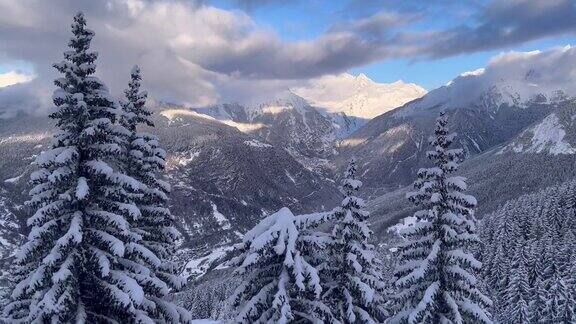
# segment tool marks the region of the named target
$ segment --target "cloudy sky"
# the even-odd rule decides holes
[[[70,35],[69,27],[74,13],[80,10],[86,14],[89,26],[96,34],[92,48],[99,52],[98,73],[114,92],[119,93],[126,83],[131,66],[138,63],[142,68],[146,86],[155,98],[193,105],[202,105],[226,101],[248,101],[284,89],[301,85],[311,79],[344,72],[364,73],[377,82],[392,82],[400,79],[432,89],[442,85],[461,73],[486,66],[491,57],[503,52],[542,49],[576,43],[576,0],[508,0],[504,1],[464,0],[311,0],[305,1],[263,0],[0,0],[0,100],[4,106],[49,106],[49,93],[52,89],[51,80],[57,75],[50,65],[61,59]],[[7,92],[6,86],[16,82],[25,82]]]

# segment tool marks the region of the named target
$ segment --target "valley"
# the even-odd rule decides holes
[[[364,189],[361,195],[367,199],[374,231],[382,239],[389,235],[388,229],[409,215],[412,210],[404,196],[416,175],[418,166],[426,164],[427,140],[438,112],[446,110],[454,130],[458,134],[457,142],[467,155],[460,172],[471,181],[470,191],[479,199],[478,217],[495,210],[510,199],[571,179],[576,174],[570,166],[576,145],[574,100],[557,89],[548,93],[518,94],[511,85],[486,86],[486,90],[467,102],[458,102],[460,83],[469,83],[483,74],[467,74],[457,78],[450,85],[435,90],[396,109],[382,108],[384,112],[373,119],[347,114],[346,108],[332,108],[331,113],[290,91],[273,100],[251,106],[227,104],[202,108],[194,108],[158,102],[152,104],[155,127],[150,129],[159,137],[168,152],[167,177],[172,186],[170,205],[184,238],[182,244],[184,259],[204,255],[215,246],[230,246],[259,220],[284,206],[301,213],[333,209],[339,199],[338,180],[343,168],[351,157],[357,158]],[[25,233],[21,228],[27,212],[24,206],[31,161],[48,144],[53,126],[47,118],[22,115],[14,119],[3,121],[0,149],[5,155],[24,157],[17,159],[3,159],[0,173],[4,211],[1,215],[7,224],[2,243],[3,259],[8,259],[12,248]],[[355,82],[375,83],[364,76],[357,77],[345,76]],[[548,171],[539,178],[537,170],[543,166]],[[363,96],[370,97],[373,91],[371,87]],[[318,90],[312,87],[308,94]]]
[[[575,0],[391,1],[153,0],[78,0],[28,1],[0,0],[0,323],[293,324],[500,324],[576,323],[576,45],[576,4]]]

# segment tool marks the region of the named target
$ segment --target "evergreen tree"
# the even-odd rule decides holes
[[[362,199],[354,196],[363,183],[355,178],[357,169],[355,160],[351,160],[347,168],[342,184],[342,190],[345,196],[340,208],[334,209],[332,219],[335,224],[332,231],[332,242],[329,249],[329,255],[326,270],[327,274],[325,298],[335,314],[343,323],[370,323],[383,322],[385,317],[384,304],[385,283],[377,269],[377,261],[373,245],[369,243],[372,232],[369,227],[367,221],[369,214],[364,208],[364,203]]]
[[[524,298],[528,303],[529,323],[573,323],[574,297],[574,247],[574,196],[576,181],[572,180],[565,183],[544,189],[539,192],[523,196],[508,202],[492,214],[486,215],[483,220],[483,229],[494,233],[483,233],[483,239],[488,237],[495,243],[483,245],[482,257],[489,260],[483,267],[493,300],[497,300],[493,309],[494,316],[501,322],[512,323],[525,321],[524,302],[520,300],[519,291],[524,291],[524,282],[518,278],[526,270],[528,279],[529,295]],[[519,263],[519,251],[525,252],[523,267]]]
[[[576,256],[576,251],[574,250],[576,247],[576,234],[572,227],[572,222],[576,223],[576,219],[575,215],[568,214],[564,223],[562,227],[563,236],[561,241],[557,250],[559,251],[558,256],[559,260],[558,264],[559,272],[563,274],[567,274],[571,271],[572,261]],[[566,213],[570,213],[570,210],[566,210]]]
[[[190,316],[186,310],[173,304],[166,299],[170,287],[177,290],[184,286],[184,279],[177,276],[177,265],[169,260],[175,251],[176,242],[179,236],[173,225],[173,218],[167,206],[167,194],[171,188],[167,183],[158,178],[159,172],[163,170],[165,165],[165,151],[159,147],[157,137],[144,132],[139,132],[138,127],[143,125],[154,127],[153,123],[149,119],[152,113],[145,108],[147,93],[140,90],[141,75],[139,66],[134,66],[131,72],[131,78],[128,89],[125,90],[125,100],[121,105],[123,111],[121,123],[127,131],[123,141],[124,147],[124,158],[122,162],[122,169],[129,176],[140,182],[140,188],[129,192],[131,201],[140,209],[140,217],[130,219],[131,226],[140,237],[139,243],[144,247],[127,254],[122,263],[132,273],[132,277],[144,288],[145,298],[143,309],[156,321],[160,320],[175,323],[189,322]]]
[[[513,272],[509,275],[511,275],[510,283],[505,292],[506,300],[506,314],[505,319],[514,323],[529,323],[529,312],[530,288],[528,282],[528,274],[526,268],[527,261],[523,248],[525,245],[523,240],[519,240],[517,246],[515,255],[512,264]]]
[[[569,306],[565,308],[567,301],[569,305],[572,300],[572,306],[574,303],[563,279],[559,275],[554,275],[551,279],[551,283],[549,292],[549,297],[546,301],[546,305],[543,312],[542,317],[540,320],[546,323],[574,323],[571,321],[576,320],[573,316],[573,308],[571,311]]]
[[[563,296],[563,301],[558,310],[556,319],[557,323],[568,324],[572,324],[576,323],[576,299],[572,290],[567,287],[567,289]]]
[[[558,241],[557,235],[551,231],[547,232],[542,241],[542,243],[544,246],[543,253],[540,258],[541,262],[540,262],[538,271],[540,271],[538,275],[544,283],[544,288],[549,291],[556,277],[560,276],[558,265],[559,261],[557,257],[557,249],[556,245]]]
[[[139,235],[133,231],[127,219],[140,217],[140,210],[130,202],[128,191],[140,189],[140,182],[114,169],[119,163],[118,158],[121,154],[121,139],[127,132],[122,126],[116,125],[118,109],[104,84],[94,76],[97,53],[88,51],[94,33],[87,28],[84,16],[80,13],[75,16],[72,28],[73,36],[69,43],[70,50],[64,52],[64,61],[53,65],[63,76],[54,81],[58,88],[52,96],[57,109],[51,116],[61,131],[55,135],[51,149],[41,154],[35,161],[39,169],[31,175],[33,186],[29,203],[36,211],[27,221],[31,229],[27,240],[17,255],[18,272],[17,283],[11,296],[12,302],[3,310],[8,322],[134,322],[147,320],[146,314],[138,310],[144,301],[142,287],[128,273],[119,261],[130,251],[140,250]]]
[[[510,266],[509,261],[507,258],[505,247],[502,236],[499,236],[497,240],[499,241],[498,246],[495,252],[495,262],[494,271],[492,272],[492,276],[489,280],[489,285],[493,290],[494,302],[498,305],[505,305],[505,290],[508,285],[509,281]]]
[[[245,235],[243,241],[238,247],[240,254],[230,262],[236,266],[236,274],[242,276],[242,283],[232,296],[233,306],[240,308],[235,321],[239,323],[277,323],[322,322],[337,323],[329,307],[321,301],[322,287],[316,261],[322,259],[312,254],[322,253],[329,238],[321,233],[309,229],[325,221],[326,215],[318,214],[294,216],[288,208],[284,208],[267,217]]]
[[[406,195],[411,201],[424,208],[414,214],[418,222],[401,232],[407,241],[399,247],[399,263],[395,275],[398,292],[396,297],[400,306],[394,320],[410,323],[452,323],[491,322],[486,308],[491,305],[490,300],[479,291],[474,272],[480,270],[481,265],[468,250],[478,241],[472,214],[477,201],[473,197],[462,193],[466,188],[465,177],[448,177],[458,168],[458,161],[463,155],[462,149],[449,149],[455,135],[448,132],[446,116],[442,113],[436,124],[435,135],[431,142],[433,149],[426,154],[434,162],[434,167],[418,170],[418,178],[414,184],[415,191]]]
[[[569,301],[569,305],[572,305],[572,311],[573,309],[576,314],[576,276],[573,274],[576,274],[576,257],[572,259],[572,264],[567,276],[567,283],[568,289],[570,293],[571,298]]]
[[[538,239],[532,239],[526,242],[530,248],[530,251],[528,257],[528,273],[529,285],[534,288],[538,275],[537,266],[542,255],[542,247],[538,244]]]
[[[548,291],[544,287],[544,282],[538,277],[535,282],[534,286],[531,290],[532,296],[531,300],[529,303],[529,319],[530,323],[540,323],[545,316],[545,312],[548,295]]]

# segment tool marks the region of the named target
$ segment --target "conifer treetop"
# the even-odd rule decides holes
[[[405,238],[405,242],[399,246],[399,264],[395,273],[397,290],[396,299],[399,306],[394,317],[411,323],[451,322],[455,323],[472,322],[490,323],[489,313],[485,310],[492,304],[490,300],[480,292],[475,274],[481,268],[481,264],[469,250],[479,239],[475,232],[476,227],[473,210],[477,203],[474,197],[463,193],[467,186],[465,177],[448,176],[457,170],[459,161],[463,155],[463,150],[449,148],[456,136],[447,129],[447,117],[443,112],[436,122],[434,134],[430,141],[432,148],[426,155],[433,163],[433,167],[420,169],[417,173],[418,177],[414,184],[414,191],[407,194],[407,198],[422,209],[415,213],[416,223],[401,230],[400,234]]]
[[[384,304],[384,295],[385,285],[379,272],[377,259],[374,246],[369,242],[372,232],[367,221],[369,214],[364,208],[364,200],[354,195],[363,186],[361,181],[356,179],[357,165],[355,159],[351,159],[344,173],[341,187],[344,198],[340,206],[334,209],[331,217],[334,224],[326,258],[326,264],[323,277],[327,288],[325,298],[339,320],[345,323],[375,323],[384,320],[385,315]]]
[[[242,276],[243,281],[231,298],[233,305],[239,308],[235,322],[244,323],[264,323],[314,322],[331,321],[331,311],[320,299],[322,289],[315,254],[323,250],[326,239],[324,235],[309,231],[310,226],[314,227],[319,222],[326,219],[326,213],[319,213],[296,216],[286,207],[265,218],[244,235],[243,242],[235,247],[240,254],[229,262],[236,266],[235,274]]]
[[[147,95],[147,91],[141,91],[141,83],[142,79],[141,70],[138,65],[134,65],[130,74],[131,76],[128,88],[124,91],[126,99],[122,104],[124,112],[125,126],[128,129],[133,132],[136,130],[136,125],[141,124],[153,127],[154,125],[148,117],[152,114],[145,106]]]

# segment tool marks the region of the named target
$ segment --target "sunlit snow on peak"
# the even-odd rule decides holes
[[[428,108],[439,107],[446,109],[463,108],[475,105],[496,108],[503,104],[522,106],[536,99],[540,100],[553,101],[576,95],[576,48],[572,46],[566,46],[543,51],[519,52],[510,52],[498,55],[491,59],[487,67],[463,73],[451,81],[447,85],[431,91],[420,100],[410,104],[408,108],[397,112],[396,116],[405,116]]]
[[[359,74],[357,77],[347,73],[336,75],[330,75],[311,80],[306,86],[293,89],[294,93],[300,96],[309,102],[314,106],[323,109],[331,113],[336,113],[343,112],[347,115],[361,118],[370,119],[400,106],[424,95],[427,91],[416,84],[406,83],[400,80],[389,84],[375,82],[364,74]]]

